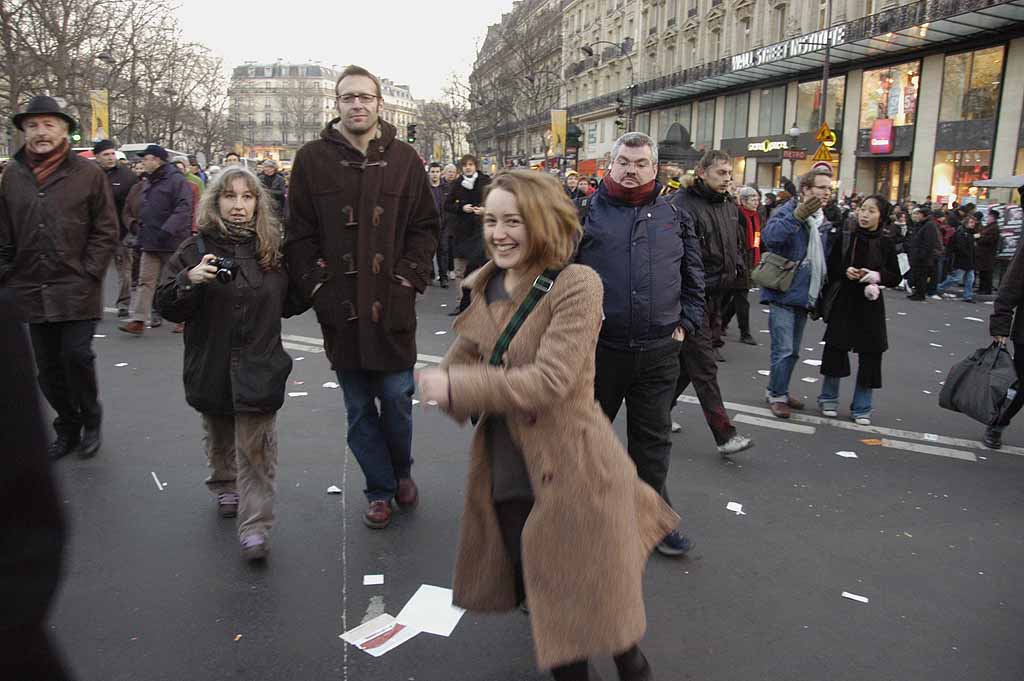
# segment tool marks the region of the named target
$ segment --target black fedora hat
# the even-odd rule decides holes
[[[67,122],[69,126],[69,133],[77,129],[78,125],[74,118],[63,111],[57,101],[52,97],[44,95],[40,95],[32,98],[26,107],[25,110],[12,116],[11,120],[19,130],[23,130],[22,125],[22,121],[26,118],[38,115],[52,115],[61,118]]]

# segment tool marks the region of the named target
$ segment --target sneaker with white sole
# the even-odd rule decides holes
[[[941,301],[943,298],[940,296],[936,294],[937,295],[931,295],[927,297],[932,300],[937,300]]]
[[[838,416],[838,412],[836,409],[832,409],[822,408],[821,411],[822,416],[829,418],[835,418]]]
[[[728,441],[717,447],[719,454],[724,457],[728,457],[732,455],[750,448],[754,445],[753,441],[750,437],[736,433]]]
[[[871,421],[870,417],[864,416],[854,417],[854,421],[856,425],[863,426],[871,426]]]

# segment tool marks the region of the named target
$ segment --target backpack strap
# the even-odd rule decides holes
[[[538,276],[526,297],[507,325],[499,338],[489,361],[489,365],[498,366],[503,365],[503,357],[513,339],[530,313],[540,301],[552,288],[556,279],[562,270],[558,269],[548,269]]]
[[[197,233],[195,236],[195,241],[200,259],[201,261],[206,252],[205,243],[203,238],[201,234]]]

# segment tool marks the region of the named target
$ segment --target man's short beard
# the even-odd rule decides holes
[[[362,124],[356,125],[351,124],[345,119],[342,120],[343,127],[349,132],[355,134],[363,134],[371,130],[378,125],[379,117],[372,117],[368,116],[366,122]]]

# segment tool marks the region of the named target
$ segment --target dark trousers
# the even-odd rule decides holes
[[[666,482],[671,452],[671,411],[676,383],[679,375],[679,343],[668,339],[665,345],[652,350],[630,351],[616,351],[598,346],[596,354],[596,370],[595,395],[602,409],[610,421],[614,421],[624,400],[627,408],[627,449],[637,468],[639,477],[653,488],[671,505],[666,488]]]
[[[912,268],[911,273],[911,285],[913,289],[913,295],[916,297],[925,297],[927,294],[929,279],[934,278],[935,270],[926,264],[919,264],[915,263]]]
[[[1024,404],[1024,385],[1020,385],[1020,377],[1024,377],[1024,343],[1014,342],[1014,351],[1013,358],[1016,371],[1019,378],[1017,389],[1017,394],[1015,398],[1007,409],[1001,422],[996,424],[994,428],[1001,432],[1011,421],[1021,409]]]
[[[521,540],[522,532],[533,506],[533,500],[512,500],[495,503],[495,509],[504,544],[515,570],[516,603],[523,604],[526,598],[523,576]],[[634,646],[623,653],[613,657],[621,678],[625,681],[648,678],[645,674],[647,663],[638,646]],[[551,669],[551,673],[555,681],[589,681],[589,662],[585,659]]]
[[[680,353],[680,369],[676,383],[672,406],[692,382],[707,423],[712,432],[717,445],[722,445],[735,435],[736,431],[727,414],[717,380],[717,364],[708,325],[706,319],[701,328],[688,336],[682,345]]]
[[[706,305],[705,316],[714,347],[721,347],[724,343],[721,338],[724,329],[723,318],[723,311],[726,295],[732,292],[730,290],[716,289],[706,291],[705,301]]]
[[[750,336],[750,325],[749,321],[750,305],[748,298],[748,288],[728,290],[724,295],[722,309],[722,319],[721,326],[723,334],[727,329],[733,317],[736,317],[741,337]]]
[[[992,269],[987,271],[978,271],[979,285],[978,293],[987,295],[993,293],[993,273]]]
[[[57,414],[53,424],[56,431],[77,440],[82,428],[99,428],[102,418],[102,409],[98,399],[98,387],[95,366],[95,355],[92,349],[93,336],[97,323],[94,319],[74,321],[30,324],[30,331],[41,390]]]
[[[448,251],[449,243],[446,228],[441,226],[437,249],[435,253],[436,267],[436,274],[440,282],[447,282],[448,278],[450,256]],[[435,264],[432,261],[432,270]]]

